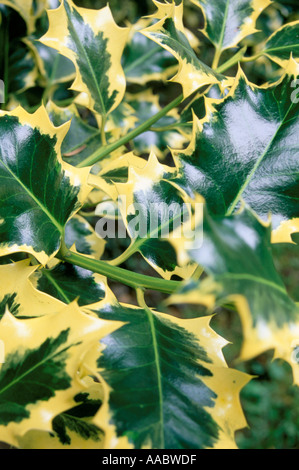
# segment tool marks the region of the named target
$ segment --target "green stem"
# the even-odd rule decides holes
[[[136,248],[134,243],[131,243],[127,249],[119,256],[113,260],[109,261],[109,264],[112,266],[118,266],[125,262],[128,259],[133,255],[135,254],[138,248]]]
[[[240,61],[242,61],[243,58],[247,48],[246,46],[241,49],[232,57],[220,66],[217,68],[217,72],[220,73],[222,73],[233,66]]]
[[[195,270],[191,277],[192,277],[192,280],[195,281],[199,280],[199,279],[204,271],[204,268],[202,266],[198,266]]]
[[[80,168],[90,166],[96,163],[100,160],[106,157],[111,153],[132,140],[136,137],[149,129],[154,124],[168,113],[172,109],[179,105],[183,100],[183,93],[180,96],[176,98],[159,112],[155,115],[150,118],[139,126],[124,136],[116,142],[114,142],[96,151],[77,166]]]
[[[105,276],[113,280],[129,286],[136,289],[139,288],[151,289],[165,293],[170,294],[179,288],[181,283],[178,281],[165,280],[129,271],[125,269],[109,265],[107,262],[93,259],[83,255],[72,252],[62,243],[61,249],[57,256],[58,259]]]
[[[222,52],[220,48],[216,48],[214,57],[213,62],[211,67],[213,70],[217,70],[218,65]]]

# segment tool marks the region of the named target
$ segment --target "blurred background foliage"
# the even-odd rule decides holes
[[[299,388],[292,386],[291,367],[282,361],[272,360],[272,351],[245,363],[237,362],[236,358],[240,350],[242,331],[238,316],[234,312],[222,309],[212,320],[212,325],[218,333],[233,343],[223,349],[229,365],[256,376],[244,389],[241,396],[243,408],[249,427],[237,433],[237,443],[241,449],[284,449],[299,448]],[[4,77],[7,58],[9,56],[9,68],[11,76],[17,76],[20,71],[15,68],[20,66],[20,53],[22,56],[21,69],[26,75],[31,66],[32,57],[25,49],[22,40],[26,34],[26,24],[16,12],[0,4],[1,21],[0,36],[0,77]],[[248,55],[252,53],[256,45],[268,38],[274,31],[285,23],[299,19],[299,0],[281,0],[268,7],[258,20],[259,33],[249,37],[244,44],[248,46]],[[277,268],[284,280],[291,296],[299,303],[299,251],[297,245],[273,245],[273,254]],[[142,16],[148,15],[156,11],[152,0],[110,0],[109,4],[118,25],[134,23]],[[213,47],[199,31],[203,26],[204,21],[198,10],[190,1],[186,0],[184,23],[199,38],[200,42],[198,53],[201,60],[211,65],[214,51]],[[11,98],[30,110],[38,106],[45,95],[45,85],[42,80],[37,80],[32,76],[32,84],[23,91],[19,83],[12,80],[8,92]],[[277,79],[277,66],[266,59],[261,59],[255,62],[243,64],[243,68],[250,80],[257,84]],[[161,97],[161,101],[169,102],[178,91],[177,84],[152,83],[152,87]],[[67,104],[73,97],[73,93],[68,90],[72,80],[57,87],[54,97],[57,104]],[[150,275],[154,274],[140,256],[136,254],[122,266],[133,271],[138,262],[138,270]],[[111,287],[122,302],[134,303],[134,293],[130,288],[112,283]],[[106,252],[106,256],[113,253],[112,258],[117,256],[124,250],[127,240],[109,240]],[[163,294],[155,293],[148,293],[148,303],[158,305],[158,309],[167,312]],[[106,6],[107,2],[103,0],[74,0],[78,6],[98,9]],[[198,307],[182,306],[173,307],[172,313],[178,315],[198,315]],[[42,15],[37,22],[37,31],[33,33],[33,38],[40,37],[46,32],[48,25],[46,15]],[[137,92],[141,90],[140,85],[130,85],[130,90]],[[50,0],[51,7],[57,6],[59,0]],[[227,74],[232,74],[237,71],[234,66]],[[224,52],[223,62],[228,58]],[[239,343],[234,342],[239,337]]]

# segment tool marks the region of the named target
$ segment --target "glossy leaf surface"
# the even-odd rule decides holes
[[[73,62],[76,68],[76,79],[72,87],[75,91],[84,92],[88,99],[89,107],[104,116],[117,107],[123,96],[125,89],[125,80],[121,64],[121,56],[127,39],[128,29],[118,27],[113,20],[112,14],[108,6],[101,10],[97,11],[76,7],[71,0],[63,0],[58,9],[48,11],[50,26],[48,32],[40,39],[44,44],[54,48]]]
[[[68,126],[56,128],[51,124],[44,108],[40,108],[35,114],[31,115],[20,108],[10,113],[0,113],[0,128],[1,136],[0,157],[1,201],[0,216],[4,220],[0,228],[0,254],[4,255],[20,251],[25,251],[34,255],[43,264],[58,251],[65,224],[69,218],[80,206],[80,199],[86,197],[90,189],[86,185],[88,171],[84,170],[76,170],[61,161],[60,150],[61,142],[65,135]]]

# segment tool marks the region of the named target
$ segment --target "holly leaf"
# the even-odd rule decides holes
[[[82,312],[73,304],[58,312],[32,319],[20,320],[11,315],[8,310],[0,322],[0,336],[5,346],[5,362],[0,367],[0,440],[18,447],[18,439],[31,429],[37,429],[50,432],[52,419],[57,415],[71,408],[76,404],[74,397],[86,389],[77,376],[83,354],[104,336],[112,332],[120,324],[104,322]]]
[[[51,124],[44,107],[39,108],[34,114],[29,114],[20,107],[13,111],[0,113],[0,131],[1,135],[0,152],[0,178],[2,182],[0,193],[2,202],[0,210],[0,217],[2,221],[0,228],[0,256],[23,251],[32,254],[43,264],[55,255],[59,249],[66,222],[79,208],[91,189],[87,186],[88,169],[82,170],[75,169],[62,161],[60,153],[61,143],[68,129],[68,124],[57,129]]]
[[[51,120],[55,126],[60,126],[65,123],[70,121],[70,127],[62,143],[61,151],[64,160],[74,166],[76,166],[82,161],[87,158],[97,150],[102,144],[101,133],[99,128],[92,126],[82,119],[75,104],[71,104],[70,106],[64,108],[57,106],[53,101],[48,101],[46,108]],[[110,138],[111,134],[107,131],[107,138]]]
[[[56,50],[43,44],[33,36],[25,39],[25,42],[31,49],[34,54],[41,74],[46,83],[46,85],[49,89],[58,84],[67,82],[73,80],[75,76],[75,69],[73,63],[67,58],[58,53]]]
[[[137,252],[141,253],[148,263],[165,279],[170,279],[173,274],[186,278],[190,276],[195,269],[194,265],[180,267],[174,250],[168,239],[174,231],[180,229],[184,221],[189,220],[189,207],[184,193],[169,181],[176,172],[175,168],[160,164],[152,152],[147,163],[142,167],[130,167],[128,181],[124,183],[115,183],[121,214],[132,242],[126,252],[126,258]]]
[[[65,230],[65,242],[67,247],[70,248],[75,245],[77,252],[88,255],[91,255],[98,259],[102,257],[105,247],[105,241],[99,237],[97,235],[93,227],[81,216],[77,214],[69,220],[66,225]]]
[[[14,40],[10,45],[9,49],[8,72],[9,81],[6,84],[8,94],[18,94],[35,85],[38,75],[37,69],[34,56],[24,43],[19,40]],[[5,75],[4,69],[0,71],[2,77],[6,76]]]
[[[122,53],[128,37],[128,28],[120,28],[115,24],[109,6],[97,11],[78,7],[70,0],[63,0],[58,9],[48,11],[49,21],[49,31],[39,40],[44,44],[55,49],[74,63],[76,70],[76,78],[71,89],[84,93],[87,99],[89,108],[105,117],[122,102],[126,84],[121,62]]]
[[[91,185],[95,187],[97,192],[91,194],[91,197],[95,197],[93,201],[94,205],[100,204],[101,202],[106,203],[107,195],[113,200],[117,200],[118,194],[116,183],[127,183],[129,175],[129,167],[131,166],[139,168],[144,168],[146,162],[143,158],[136,156],[133,152],[129,152],[114,160],[110,161],[104,165],[100,172],[96,175],[90,175],[88,182]],[[101,197],[96,193],[100,190]],[[100,207],[96,214],[100,213]],[[105,197],[103,197],[104,193]]]
[[[185,98],[202,86],[211,84],[220,83],[222,88],[229,84],[230,80],[215,72],[208,66],[199,60],[188,40],[183,24],[183,2],[176,6],[174,3],[170,4],[163,4],[155,2],[158,7],[158,12],[154,15],[159,21],[145,29],[141,30],[142,34],[156,42],[172,54],[179,61],[179,71],[171,80],[180,83],[183,89],[183,93]]]
[[[276,83],[267,87],[258,87],[249,83],[243,73],[239,71],[234,87],[222,101],[206,99],[207,114],[203,120],[194,119],[195,123],[192,142],[184,152],[174,152],[175,161],[179,171],[177,183],[189,194],[196,193],[203,195],[211,212],[219,215],[224,214],[229,215],[239,208],[243,199],[264,221],[271,212],[274,232],[274,241],[291,241],[290,234],[299,227],[298,193],[299,187],[298,171],[299,167],[297,155],[298,143],[296,136],[299,129],[298,106],[291,84],[298,75],[299,70],[297,62],[291,60],[283,77]]]
[[[287,66],[291,55],[295,59],[299,59],[299,21],[295,21],[287,24],[283,26],[272,34],[267,41],[261,53],[265,55],[283,67]]]
[[[99,275],[93,273],[85,269],[65,263],[60,263],[52,269],[43,269],[37,272],[32,279],[37,289],[69,305],[72,301],[77,300],[79,306],[83,306],[95,303],[103,299],[105,296],[106,285],[103,278]]]
[[[46,4],[45,0],[39,0],[38,6],[34,0],[1,0],[1,4],[7,5],[8,7],[12,8],[20,14],[26,23],[27,27],[28,34],[32,33],[35,29],[35,24],[36,20],[41,13],[44,8]]]
[[[53,429],[51,432],[32,430],[26,433],[23,437],[19,439],[21,449],[102,449],[104,440],[103,432],[97,426],[92,423],[92,419],[99,409],[102,403],[103,389],[101,384],[93,381],[92,377],[86,377],[83,381],[87,388],[82,392],[75,396],[74,399],[76,406],[58,415],[54,418],[52,423]]]
[[[242,39],[258,31],[256,28],[256,21],[263,10],[271,4],[271,0],[190,0],[200,8],[204,16],[205,22],[205,27],[201,31],[213,44],[218,51],[222,51],[229,48],[236,47]]]
[[[142,19],[133,26],[128,43],[124,51],[123,62],[123,66],[127,81],[131,83],[144,84],[154,80],[164,80],[170,77],[173,72],[173,68],[176,67],[176,61],[172,54],[171,54],[160,46],[158,46],[150,39],[140,33],[139,30],[148,26],[148,20]]]
[[[274,358],[282,358],[292,366],[295,383],[299,384],[299,362],[296,358],[296,350],[298,346],[299,322],[299,309],[295,302],[290,298],[274,264],[271,249],[271,225],[262,223],[258,220],[252,211],[245,209],[241,212],[228,217],[218,216],[213,216],[206,210],[204,214],[203,225],[203,241],[201,246],[193,249],[189,247],[188,251],[190,258],[201,265],[209,277],[206,281],[190,284],[190,288],[184,287],[184,295],[175,295],[172,301],[188,303],[188,297],[194,303],[201,303],[207,306],[209,311],[220,305],[234,304],[239,312],[243,327],[243,344],[240,358],[246,361],[268,350],[274,349]]]
[[[247,375],[228,368],[221,351],[226,342],[213,331],[209,325],[211,318],[207,317],[194,320],[182,320],[152,310],[146,306],[141,308],[118,304],[115,299],[106,300],[93,311],[101,318],[122,321],[126,323],[119,331],[105,338],[102,352],[97,359],[97,372],[107,384],[108,394],[108,404],[100,409],[93,422],[102,426],[106,434],[105,448],[114,448],[118,440],[125,439],[135,448],[174,449],[235,448],[234,431],[245,424],[239,401],[239,392],[249,379]]]
[[[53,313],[63,308],[63,305],[55,299],[41,293],[34,288],[30,281],[30,276],[37,270],[37,266],[29,266],[29,260],[22,261],[0,266],[0,277],[2,280],[0,288],[0,318],[2,318],[7,308],[15,316],[23,318],[26,317],[33,317]]]

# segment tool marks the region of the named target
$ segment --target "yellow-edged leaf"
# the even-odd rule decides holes
[[[155,16],[159,21],[140,32],[159,44],[175,56],[179,63],[179,72],[171,79],[181,84],[185,98],[204,85],[219,84],[222,90],[233,82],[229,79],[215,72],[208,66],[199,60],[189,42],[183,24],[183,2],[176,6],[175,3],[167,4],[162,4],[159,2],[155,2],[158,8],[158,10]]]
[[[70,59],[74,63],[76,70],[76,79],[71,88],[82,93],[86,96],[88,107],[105,117],[118,106],[124,95],[126,83],[121,63],[122,53],[127,40],[129,29],[118,27],[114,21],[109,5],[98,11],[78,7],[70,0],[63,0],[58,9],[48,11],[50,27],[47,33],[40,39],[44,44],[54,48],[60,53]]]
[[[82,205],[92,188],[87,183],[90,168],[80,169],[74,168],[61,160],[61,144],[69,128],[69,122],[57,128],[53,126],[43,105],[34,114],[30,114],[20,107],[10,112],[0,111],[0,131],[1,135],[0,152],[1,205],[0,212],[0,256],[23,251],[32,254],[43,264],[53,258],[59,249],[66,222]]]
[[[5,347],[5,361],[0,368],[0,440],[15,446],[19,445],[19,439],[27,432],[34,429],[51,432],[52,428],[52,419],[57,415],[71,408],[76,404],[74,397],[85,389],[78,376],[78,372],[84,354],[103,337],[120,327],[120,323],[114,323],[100,320],[81,312],[76,305],[72,304],[59,312],[28,320],[18,320],[7,311],[0,323],[0,337]]]
[[[99,378],[104,384],[105,400],[93,421],[105,431],[105,448],[126,448],[130,446],[137,448],[194,448],[236,448],[234,432],[247,425],[241,407],[239,397],[240,391],[251,378],[247,375],[228,368],[221,349],[227,344],[225,340],[215,333],[210,326],[211,317],[188,320],[175,318],[169,315],[157,312],[145,306],[141,308],[118,303],[112,294],[98,304],[90,307],[93,312],[101,318],[113,319],[126,322],[124,326],[104,340],[104,345],[93,349],[85,358],[85,366],[91,371],[96,370]]]

